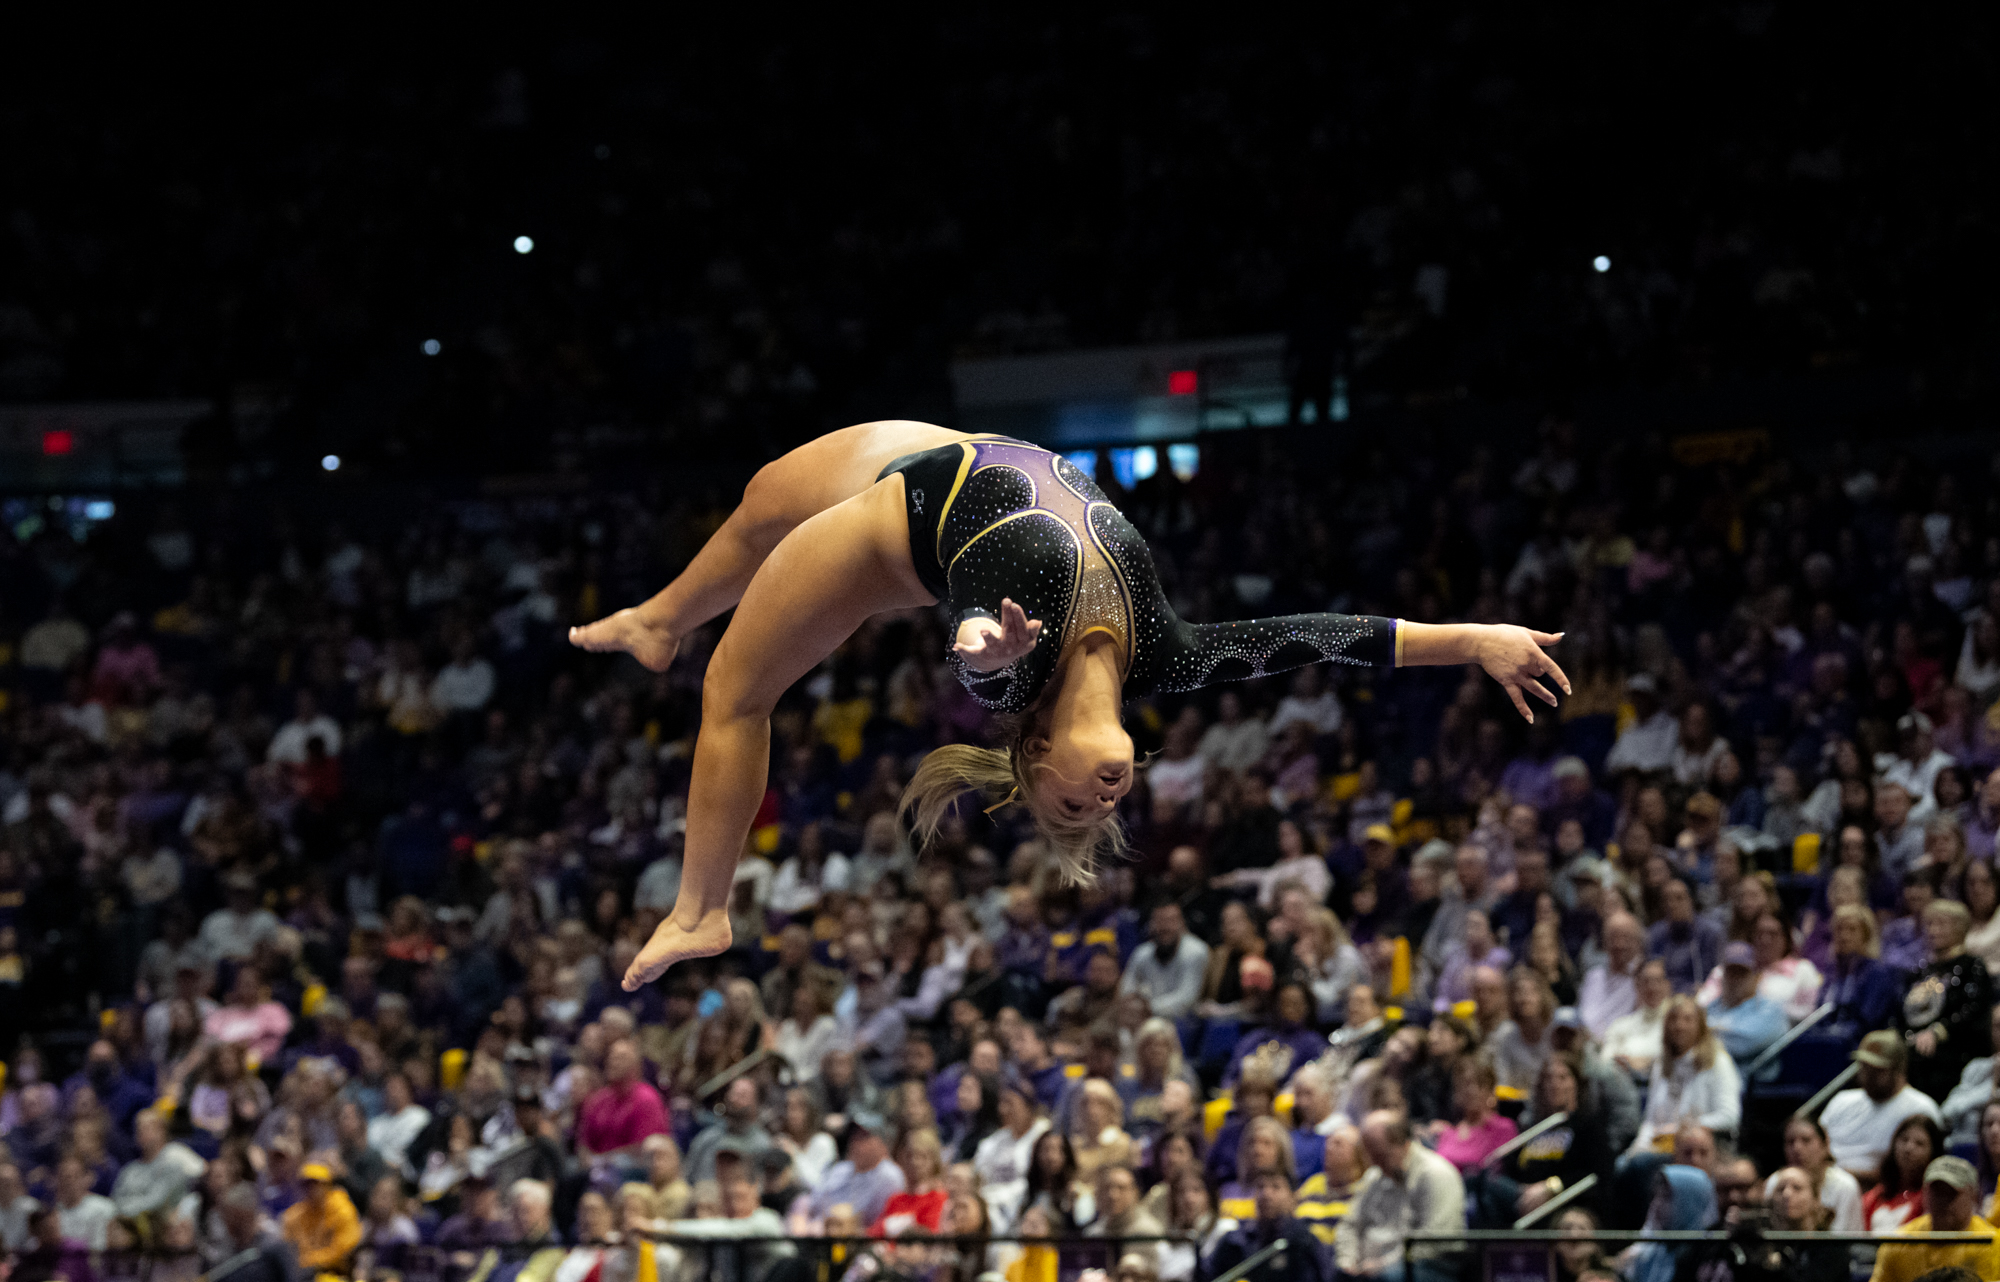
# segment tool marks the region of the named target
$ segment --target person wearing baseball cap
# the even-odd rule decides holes
[[[363,1239],[358,1211],[346,1191],[335,1185],[332,1170],[322,1161],[305,1162],[299,1173],[303,1188],[303,1199],[286,1210],[282,1217],[283,1237],[294,1247],[301,1270],[344,1273],[348,1262]]]
[[[1754,946],[1739,940],[1728,943],[1721,952],[1722,993],[1706,1007],[1707,1021],[1738,1065],[1743,1067],[1786,1032],[1790,1024],[1781,1006],[1759,992],[1759,974]]]
[[[843,1204],[851,1206],[864,1224],[872,1224],[882,1213],[890,1198],[906,1188],[905,1175],[889,1157],[886,1122],[880,1115],[860,1109],[850,1111],[846,1134],[846,1157],[828,1168],[812,1191],[793,1209],[816,1223],[823,1222],[830,1211]]]
[[[1941,1115],[1936,1102],[1907,1084],[1907,1049],[1901,1035],[1891,1030],[1877,1030],[1866,1035],[1852,1057],[1859,1066],[1859,1086],[1838,1092],[1819,1116],[1835,1163],[1861,1180],[1875,1182],[1896,1130],[1910,1115],[1922,1113],[1941,1123]]]
[[[1902,1236],[1918,1237],[1930,1233],[1994,1233],[1994,1226],[1975,1212],[1979,1186],[1978,1172],[1969,1161],[1953,1155],[1932,1160],[1924,1171],[1923,1198],[1926,1212],[1901,1229]],[[2000,1279],[2000,1243],[1886,1244],[1879,1250],[1871,1282],[1910,1282],[1937,1269],[1965,1268],[1981,1279]]]

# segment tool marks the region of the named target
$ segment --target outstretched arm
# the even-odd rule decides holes
[[[1554,694],[1539,678],[1546,675],[1567,695],[1572,692],[1568,679],[1544,648],[1556,645],[1563,634],[1550,634],[1514,625],[1454,624],[1428,624],[1398,621],[1396,666],[1444,666],[1475,662],[1504,687],[1515,707],[1531,725],[1535,717],[1524,698],[1524,691],[1553,707],[1558,703]]]
[[[1537,678],[1546,675],[1566,694],[1571,691],[1568,679],[1542,648],[1558,643],[1560,636],[1511,625],[1416,623],[1373,616],[1307,614],[1192,626],[1180,620],[1162,598],[1156,606],[1164,622],[1156,665],[1138,687],[1143,690],[1187,691],[1217,683],[1264,676],[1327,660],[1356,665],[1432,666],[1477,663],[1505,688],[1514,705],[1531,724],[1534,719],[1524,693],[1555,706],[1557,697]]]
[[[702,719],[690,782],[683,874],[676,905],[626,973],[623,984],[629,992],[658,977],[676,960],[722,953],[732,944],[727,909],[735,871],[768,781],[771,713],[782,694],[821,662],[873,614],[932,603],[910,563],[900,484],[883,484],[806,520],[780,543],[754,577],[712,659],[704,682]]]

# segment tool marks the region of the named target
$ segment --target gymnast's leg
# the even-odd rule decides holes
[[[891,420],[844,428],[810,442],[761,468],[745,490],[742,502],[678,577],[651,599],[570,631],[571,643],[590,651],[628,653],[654,672],[669,667],[683,636],[738,604],[760,566],[785,537],[805,520],[869,489],[882,467],[899,456],[959,440],[962,434],[914,421]]]
[[[702,718],[690,782],[683,875],[676,904],[623,978],[628,992],[658,977],[676,960],[719,954],[732,944],[727,909],[734,873],[768,782],[771,713],[783,693],[846,640],[872,614],[929,604],[933,600],[911,566],[902,476],[893,476],[868,491],[809,518],[774,548],[752,580],[703,678]]]

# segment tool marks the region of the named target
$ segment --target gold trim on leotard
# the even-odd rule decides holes
[[[951,507],[967,479],[976,453],[970,441],[956,442],[960,449],[962,456],[955,478],[938,515],[934,540],[934,555],[942,563],[942,540]]]
[[[1399,668],[1404,666],[1404,652],[1406,632],[1406,625],[1404,620],[1398,618],[1393,621],[1394,641],[1394,649],[1393,666]]]
[[[1089,520],[1091,512],[1101,506],[1115,513],[1117,509],[1107,502],[1098,501],[1086,504],[1084,519],[1090,538],[1118,583],[1123,602],[1124,634],[1120,635],[1116,629],[1101,624],[1085,629],[1084,636],[1100,630],[1109,633],[1120,643],[1122,651],[1120,673],[1129,672],[1132,659],[1134,642],[1133,635],[1136,631],[1136,608],[1131,586],[1117,560]],[[1079,580],[1078,596],[1084,587]]]

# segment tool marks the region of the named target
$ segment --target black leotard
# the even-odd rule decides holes
[[[1320,613],[1194,626],[1180,620],[1166,600],[1144,538],[1073,463],[1049,451],[1008,437],[980,437],[895,459],[878,476],[903,473],[913,559],[920,581],[954,608],[954,626],[974,617],[998,618],[1003,596],[1044,625],[1035,648],[1007,667],[987,674],[968,668],[954,652],[950,659],[962,683],[983,705],[1019,713],[1039,696],[1067,646],[1094,631],[1108,632],[1122,648],[1126,698],[1196,689],[1217,682],[1245,679],[1329,660],[1357,665],[1394,663],[1397,624],[1388,618]]]

